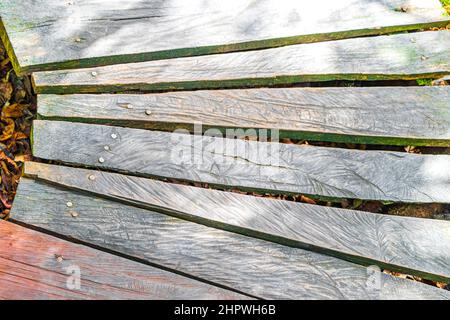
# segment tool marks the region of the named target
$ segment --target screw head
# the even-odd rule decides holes
[[[78,217],[79,214],[77,212],[73,211],[71,212],[71,216],[75,218]]]
[[[62,255],[55,254],[55,259],[58,260],[56,261],[60,263],[63,262],[63,258]]]
[[[73,203],[70,201],[69,200],[66,204],[67,207],[73,207]]]
[[[95,77],[99,74],[95,71],[92,71],[91,74],[94,78]]]
[[[133,109],[133,105],[131,103],[125,102],[120,102],[116,104],[119,105],[117,106],[128,109]]]
[[[94,181],[96,179],[95,175],[91,174],[92,175],[89,175],[88,179],[92,181]]]
[[[75,37],[75,42],[80,43],[82,41],[81,38],[77,37],[76,39]]]
[[[105,161],[106,160],[102,157],[99,157],[98,160],[99,163],[104,163]]]
[[[112,140],[113,139],[117,139],[117,134],[113,133],[111,135]]]
[[[105,145],[104,148],[104,150],[109,151],[112,149],[107,145]]]
[[[424,60],[428,59],[429,58],[425,56],[421,56],[421,59]]]
[[[152,113],[152,111],[148,109],[146,110],[145,111],[146,116],[147,115],[151,115]]]

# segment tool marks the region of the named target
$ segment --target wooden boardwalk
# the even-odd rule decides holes
[[[373,145],[374,150],[389,146],[450,147],[450,86],[398,86],[391,80],[446,79],[450,73],[450,17],[445,14],[438,0],[426,0],[405,5],[405,1],[322,1],[320,5],[309,2],[241,1],[167,1],[108,1],[108,7],[95,0],[67,1],[37,0],[30,4],[9,0],[0,3],[0,33],[17,73],[31,73],[39,110],[31,134],[34,160],[26,163],[8,222],[0,220],[0,240],[5,250],[0,250],[0,299],[450,299],[450,291],[382,272],[387,270],[450,284],[450,221],[394,216],[332,206],[343,199],[420,204],[450,204],[450,154],[413,154],[399,151],[365,150],[286,143],[285,139]],[[298,83],[336,80],[391,81],[389,86],[335,87],[296,87]],[[280,194],[331,202],[329,206],[276,199],[265,194]]]

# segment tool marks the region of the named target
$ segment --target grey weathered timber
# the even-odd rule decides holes
[[[195,222],[244,234],[283,244],[314,250],[366,265],[376,264],[384,268],[444,282],[450,282],[450,222],[445,221],[392,216],[264,198],[174,184],[136,177],[98,171],[27,162],[25,168],[25,175],[45,182],[94,194],[100,196],[168,214]]]
[[[81,69],[40,72],[34,74],[35,90],[39,93],[95,93],[118,92],[126,90],[159,91],[164,90],[187,90],[207,88],[224,88],[266,86],[304,82],[334,80],[338,79],[361,80],[437,78],[450,72],[450,30],[444,30],[374,37],[370,37],[297,45],[261,50],[195,57],[191,57]]]
[[[153,267],[84,246],[66,241],[4,221],[0,221],[0,241],[3,248],[0,252],[0,299],[16,300],[57,299],[210,299],[250,299],[248,297]],[[80,275],[80,281],[77,287],[76,275]]]
[[[355,198],[388,201],[411,202],[450,202],[450,155],[424,155],[382,151],[366,151],[294,145],[271,142],[260,142],[226,138],[154,131],[100,125],[53,121],[35,120],[33,128],[33,153],[36,157],[92,167],[96,167],[145,176],[172,178],[207,183],[220,186],[285,193],[300,193],[330,198]]]
[[[407,280],[395,278],[348,262],[324,255],[295,248],[288,247],[212,228],[116,202],[88,196],[42,183],[38,184],[31,179],[22,178],[11,215],[13,220],[62,235],[132,257],[172,269],[261,298],[276,299],[450,299],[449,292]],[[67,202],[72,203],[71,207],[67,207]],[[78,213],[74,218],[73,211]]]
[[[329,40],[360,36],[444,26],[450,22],[438,0],[409,1],[405,0],[359,0],[288,1],[266,0],[262,1],[244,0],[190,0],[127,0],[79,0],[75,1],[43,0],[25,1],[3,0],[0,5],[0,13],[3,24],[2,40],[10,40],[11,45],[10,53],[16,53],[16,70],[20,66],[22,71],[32,71],[59,68],[70,68],[143,61],[149,60],[281,46],[288,44]]]
[[[132,127],[171,130],[178,128],[187,128],[192,132],[203,129],[219,128],[223,131],[229,128],[264,129],[279,129],[281,137],[340,142],[415,145],[450,146],[450,87],[368,87],[344,88],[283,88],[239,90],[213,90],[163,93],[159,94],[83,95],[39,95],[38,100],[38,114],[40,118],[52,120],[56,119],[118,125]],[[197,128],[194,124],[202,124],[203,128]]]

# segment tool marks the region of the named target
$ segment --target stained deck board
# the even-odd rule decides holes
[[[141,61],[272,47],[296,43],[311,42],[426,28],[444,26],[450,22],[438,0],[407,1],[403,0],[370,1],[366,0],[324,0],[319,3],[304,1],[285,1],[281,4],[274,0],[259,1],[245,0],[224,1],[214,0],[197,0],[188,2],[181,0],[162,1],[150,0],[113,1],[91,0],[66,1],[52,0],[37,0],[29,2],[10,0],[3,0],[0,6],[0,13],[3,25],[3,41],[9,38],[11,46],[10,54],[15,53],[15,70],[30,71],[60,68],[70,68]]]
[[[392,216],[264,198],[174,184],[148,179],[112,173],[37,163],[27,161],[24,175],[44,182],[84,192],[171,215],[199,223],[287,245],[313,250],[367,265],[378,265],[390,270],[419,276],[437,281],[450,282],[450,222],[437,220]]]
[[[192,299],[193,297],[201,299],[250,299],[243,295],[140,263],[84,246],[63,240],[5,221],[0,221],[0,240],[3,248],[0,252],[0,297],[6,299],[148,299]],[[75,276],[80,275],[80,287],[76,288]]]
[[[47,184],[37,183],[30,179],[23,178],[20,183],[18,194],[11,215],[13,220],[120,253],[169,268],[261,298],[274,299],[418,299],[450,299],[450,294],[443,290],[377,273],[382,284],[380,291],[368,284],[371,274],[363,267],[331,257],[295,248],[288,247],[208,227],[161,214],[112,201],[93,197]],[[74,218],[69,211],[76,211],[79,215]],[[70,208],[65,204],[69,201],[74,205]]]
[[[33,155],[39,158],[153,177],[171,178],[206,183],[213,185],[268,192],[306,194],[329,198],[351,198],[405,202],[450,202],[450,155],[423,155],[384,151],[366,151],[294,145],[271,142],[261,142],[206,136],[193,135],[70,122],[35,120],[33,127]]]
[[[119,92],[130,90],[153,91],[248,87],[266,86],[307,82],[334,80],[361,80],[437,78],[450,72],[450,30],[443,30],[384,36],[359,38],[307,44],[302,44],[262,50],[163,60],[81,69],[37,72],[33,75],[35,90],[39,93],[96,93]]]
[[[204,131],[210,128],[219,128],[223,131],[229,128],[262,129],[266,130],[277,129],[282,137],[341,142],[410,145],[450,146],[450,110],[447,105],[450,100],[450,87],[371,87],[349,88],[283,88],[239,90],[213,90],[163,93],[159,94],[81,95],[38,95],[38,115],[41,119],[78,121],[90,123],[99,123],[141,128],[172,130],[179,128],[187,128],[193,133],[196,129],[195,124],[201,123],[203,127],[198,129]]]

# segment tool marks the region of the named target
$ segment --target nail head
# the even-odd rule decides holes
[[[71,211],[71,216],[75,218],[78,217],[79,214],[77,212],[73,211],[72,213]]]

